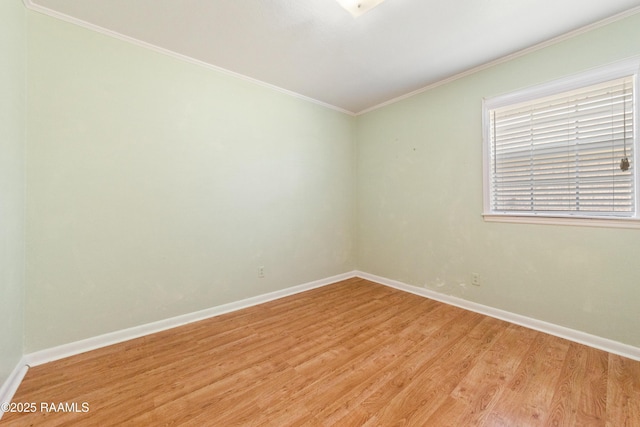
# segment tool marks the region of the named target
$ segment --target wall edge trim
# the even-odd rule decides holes
[[[15,394],[28,370],[29,367],[24,356],[23,356],[5,381],[0,387],[0,404],[11,402]],[[2,417],[5,412],[0,405],[0,420]]]
[[[287,89],[229,70],[165,48],[105,28],[34,3],[32,0],[23,0],[24,5],[28,9],[84,28],[161,54],[195,65],[199,66],[258,85],[313,104],[318,105],[354,117],[356,113],[345,109]]]
[[[447,304],[502,320],[551,335],[631,359],[640,361],[640,348],[634,346],[544,321],[485,305],[411,285],[398,281],[360,271],[355,271],[356,276],[379,284],[438,301]]]
[[[93,337],[30,353],[23,356],[0,389],[0,402],[10,402],[30,367],[36,366],[89,351],[181,326],[223,314],[239,310],[356,277],[399,290],[495,318],[615,354],[640,362],[640,348],[551,323],[510,312],[408,284],[395,280],[356,270],[352,271],[229,303],[194,312]],[[0,411],[0,420],[4,412]]]
[[[640,7],[636,6],[628,10],[573,30],[529,47],[514,52],[491,61],[487,62],[434,82],[402,95],[393,98],[355,113],[356,116],[365,114],[399,102],[425,92],[474,74],[484,70],[507,62],[554,45],[621,20],[634,15],[640,12]]]
[[[357,276],[352,271],[341,274],[317,280],[256,296],[169,318],[99,335],[26,354],[23,359],[29,367],[36,366],[104,347],[188,324],[223,314],[228,313],[299,293],[328,285]]]

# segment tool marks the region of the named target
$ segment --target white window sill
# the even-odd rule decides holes
[[[488,214],[484,213],[483,217],[486,222],[523,223],[524,224],[540,224],[553,225],[576,226],[604,227],[613,228],[636,228],[640,229],[640,219],[632,218],[591,218],[564,216],[555,217],[535,215],[494,214]]]

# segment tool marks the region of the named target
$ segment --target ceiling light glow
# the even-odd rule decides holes
[[[356,18],[367,12],[375,7],[385,0],[337,0],[338,3],[345,9],[352,14],[353,17]]]

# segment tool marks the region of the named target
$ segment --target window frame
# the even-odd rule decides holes
[[[496,222],[588,226],[624,228],[640,228],[640,168],[635,167],[640,157],[640,138],[638,134],[640,117],[640,57],[637,57],[563,78],[492,97],[482,99],[483,153],[483,217],[485,221]],[[634,199],[635,207],[633,216],[627,217],[619,217],[588,215],[571,212],[562,213],[524,212],[496,212],[491,209],[491,144],[490,111],[497,108],[537,99],[593,85],[627,76],[632,76],[634,87],[633,105],[634,111],[633,143],[634,147],[632,160],[634,171]]]

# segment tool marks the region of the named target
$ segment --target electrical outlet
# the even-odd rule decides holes
[[[265,277],[264,266],[259,266],[258,269],[258,278],[263,278]]]
[[[478,273],[472,273],[471,276],[471,284],[475,286],[480,286],[480,274]]]

